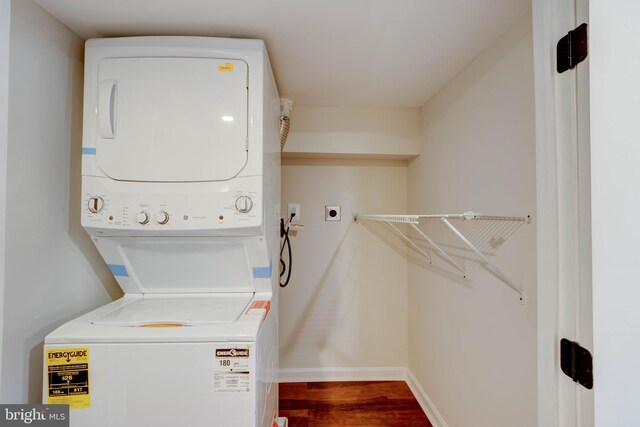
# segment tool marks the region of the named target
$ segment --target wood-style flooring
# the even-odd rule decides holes
[[[365,382],[321,382],[299,383],[279,383],[280,402],[280,416],[288,417],[290,427],[366,426],[415,427],[431,427],[431,424],[405,382],[401,381],[369,381]]]

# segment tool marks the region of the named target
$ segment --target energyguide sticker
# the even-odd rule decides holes
[[[250,351],[248,347],[228,346],[218,347],[214,349],[215,356],[214,359],[214,381],[213,392],[248,392],[251,390],[250,375]]]
[[[90,408],[89,375],[89,348],[82,348],[68,348],[49,350],[46,351],[46,361],[48,380],[48,404],[68,404],[72,409],[79,408]]]

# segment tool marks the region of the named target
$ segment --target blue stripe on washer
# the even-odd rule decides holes
[[[127,277],[128,277],[128,273],[126,268],[124,265],[116,264],[108,264],[108,266],[114,276]]]
[[[270,265],[267,267],[253,267],[253,276],[254,278],[265,279],[271,278],[272,274],[272,265],[270,261]]]
[[[96,148],[92,147],[83,147],[82,150],[82,154],[85,155],[95,155],[96,153]]]

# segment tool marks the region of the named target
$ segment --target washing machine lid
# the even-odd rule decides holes
[[[244,312],[253,296],[253,293],[223,294],[213,296],[165,296],[149,295],[113,310],[92,321],[93,325],[158,328],[165,327],[193,326],[210,324],[231,323],[237,321]]]

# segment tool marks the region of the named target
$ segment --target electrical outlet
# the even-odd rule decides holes
[[[325,221],[340,221],[341,219],[341,206],[331,205],[329,206],[325,206]]]
[[[288,215],[287,219],[290,218],[293,213],[295,213],[295,214],[294,218],[290,221],[298,223],[301,221],[300,203],[289,203],[288,206]]]

